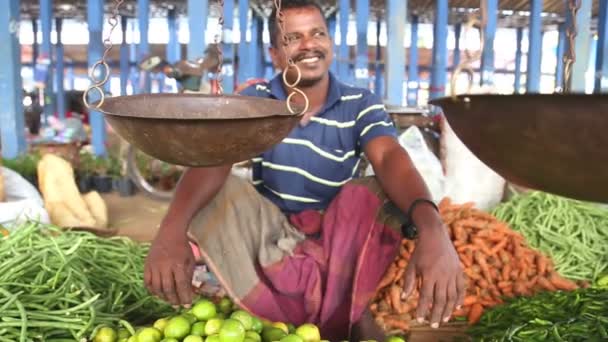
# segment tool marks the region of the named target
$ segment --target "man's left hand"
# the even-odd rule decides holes
[[[418,322],[422,324],[432,304],[430,320],[431,328],[438,328],[441,321],[448,322],[455,308],[459,308],[463,303],[465,295],[465,285],[458,255],[443,224],[437,227],[424,227],[420,230],[416,246],[405,273],[405,295],[409,297],[416,286],[418,275],[421,279],[420,295],[416,315]]]

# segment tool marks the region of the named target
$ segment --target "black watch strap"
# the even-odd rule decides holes
[[[415,239],[418,234],[417,228],[415,224],[412,216],[415,208],[420,204],[426,203],[432,205],[438,212],[439,210],[438,206],[431,200],[422,198],[414,200],[410,206],[406,215],[406,221],[401,228],[403,236],[408,239]]]

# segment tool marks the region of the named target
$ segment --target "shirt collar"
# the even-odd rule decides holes
[[[328,94],[327,98],[326,103],[321,112],[331,107],[340,100],[342,95],[341,84],[339,80],[335,77],[331,71],[329,71],[329,85]],[[283,86],[283,77],[282,73],[278,73],[270,82],[270,92],[276,99],[285,101],[287,99],[287,95]]]

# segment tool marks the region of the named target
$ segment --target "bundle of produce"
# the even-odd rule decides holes
[[[71,340],[76,342],[93,331],[94,327],[100,324],[118,324],[123,318],[137,324],[146,322],[153,318],[176,312],[169,305],[148,294],[143,281],[143,268],[148,246],[135,243],[127,238],[102,239],[90,233],[69,231],[63,232],[57,227],[32,223],[16,229],[7,236],[0,238],[0,341],[43,341],[47,342]]]
[[[490,309],[482,318],[478,324],[468,330],[468,334],[476,341],[482,342],[501,341],[608,341],[608,293],[605,289],[587,288],[568,292],[544,292],[530,298],[520,298],[509,300],[506,304]]]
[[[454,316],[462,319],[466,318],[469,324],[474,324],[479,320],[485,309],[503,303],[503,297],[529,296],[541,291],[572,290],[579,288],[577,284],[560,276],[555,270],[550,259],[539,252],[528,247],[522,235],[510,229],[507,225],[488,213],[475,209],[472,203],[460,205],[451,203],[448,197],[439,204],[440,212],[459,255],[466,278],[466,296],[463,308],[455,312]],[[398,255],[379,284],[376,296],[370,308],[379,324],[388,332],[409,330],[417,307],[419,294],[416,290],[406,299],[404,295],[404,275],[409,259],[415,248],[415,241],[404,239]]]
[[[500,205],[492,213],[499,219],[506,222],[515,230],[521,232],[531,246],[538,249],[552,258],[559,273],[571,279],[595,281],[608,270],[608,214],[608,210],[600,207],[596,204],[573,200],[541,192],[530,192],[515,196],[511,200]]]

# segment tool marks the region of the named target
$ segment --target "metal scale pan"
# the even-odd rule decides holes
[[[99,109],[111,125],[121,137],[148,155],[169,163],[186,166],[198,167],[231,164],[249,159],[268,149],[282,140],[295,127],[302,115],[291,114],[284,101],[232,95],[174,94],[137,95],[107,98]]]
[[[526,95],[463,95],[432,100],[431,104],[441,107],[451,127],[464,144],[485,164],[510,182],[526,187],[581,200],[608,203],[608,94],[599,95],[571,94],[530,94]]]

